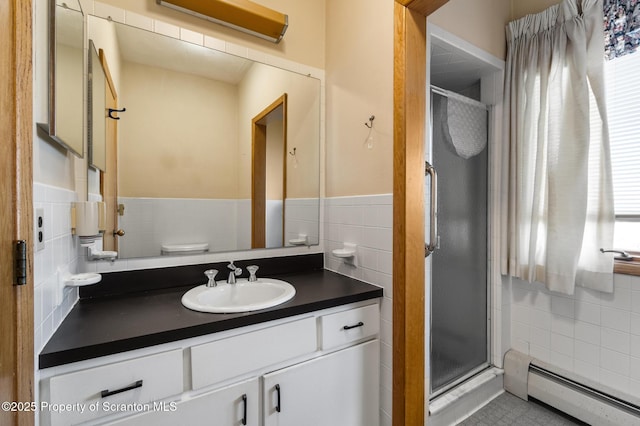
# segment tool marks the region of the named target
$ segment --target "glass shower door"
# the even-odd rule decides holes
[[[438,108],[445,108],[452,100],[433,93],[432,100],[433,107],[431,159],[438,176],[437,248],[431,255],[430,282],[431,296],[430,360],[431,396],[433,397],[488,365],[487,222],[487,155],[486,140],[483,148],[469,157],[451,141],[454,131],[444,127],[447,120],[457,119],[461,116],[440,114]],[[486,107],[484,107],[485,127],[486,132]]]

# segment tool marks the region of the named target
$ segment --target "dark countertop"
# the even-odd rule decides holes
[[[149,291],[133,294],[80,300],[61,324],[39,355],[39,368],[41,369],[203,335],[297,315],[350,303],[382,297],[383,293],[381,288],[321,269],[307,272],[269,275],[289,282],[296,287],[296,295],[290,301],[272,308],[252,312],[233,314],[216,314],[196,312],[183,307],[180,297],[194,285]]]

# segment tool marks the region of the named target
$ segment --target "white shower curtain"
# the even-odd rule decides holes
[[[505,78],[504,139],[502,182],[502,273],[545,284],[549,290],[572,295],[576,284],[606,292],[613,291],[613,258],[599,252],[599,247],[612,247],[614,219],[609,143],[604,100],[603,62],[604,58],[602,0],[565,0],[543,12],[511,22],[507,27],[508,52]]]

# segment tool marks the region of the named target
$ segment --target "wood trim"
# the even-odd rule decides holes
[[[631,261],[622,261],[616,260],[614,263],[614,273],[630,275],[640,276],[640,258],[636,258]],[[640,256],[640,253],[629,252],[635,256]]]
[[[262,120],[269,114],[281,106],[283,107],[283,136],[284,140],[283,147],[283,221],[282,225],[283,231],[283,246],[284,244],[284,201],[286,198],[286,186],[287,175],[286,171],[287,133],[287,103],[288,96],[286,92],[264,109],[252,119],[252,151],[251,202],[251,234],[252,248],[266,248],[266,225],[265,221],[266,209],[266,182],[264,178],[266,174],[266,126],[259,123]]]
[[[4,3],[0,10],[0,86],[0,107],[4,113],[0,124],[0,199],[4,212],[0,217],[0,270],[4,271],[0,276],[0,400],[30,402],[34,397],[34,363],[33,274],[33,225],[32,152],[33,148],[32,85],[32,2],[13,0]],[[26,240],[28,253],[27,272],[27,285],[15,286],[12,272],[14,263],[13,240]],[[34,413],[29,411],[14,412],[0,411],[0,425],[23,425],[34,424]]]
[[[396,0],[394,4],[394,137],[393,280],[393,414],[392,425],[397,426],[412,425],[421,426],[425,425],[425,409],[428,405],[425,382],[425,334],[424,209],[424,154],[426,111],[426,16],[445,4],[448,0]]]
[[[283,127],[282,131],[283,137],[283,180],[282,203],[282,245],[285,246],[286,242],[285,238],[286,234],[285,226],[286,208],[285,202],[287,198],[287,154],[288,138],[287,134],[288,124],[288,106],[287,104],[288,96],[285,92],[282,97],[283,113]]]
[[[448,2],[448,0],[397,0],[397,2],[410,9],[426,17]]]
[[[118,98],[116,88],[112,78],[104,50],[101,47],[99,50],[99,58],[102,65],[107,83],[113,97],[117,99]]]
[[[118,202],[117,191],[118,187],[117,183],[118,157],[118,120],[107,119],[105,115],[106,124],[105,129],[105,162],[106,164],[105,171],[100,171],[100,192],[106,205],[105,231],[103,237],[103,244],[104,250],[115,251],[119,250],[119,238],[115,232],[118,227]],[[99,49],[99,58],[105,74],[106,85],[105,89],[106,107],[115,109],[119,109],[118,102],[117,91],[109,70],[108,61],[103,49]]]
[[[266,244],[266,178],[266,125],[258,124],[254,117],[252,125],[252,158],[251,197],[251,240],[252,248],[265,248]]]
[[[394,9],[394,170],[393,195],[394,199],[393,240],[393,425],[424,425],[425,415],[425,304],[424,247],[424,149],[426,68],[425,64],[426,46],[426,20],[423,15],[396,3]]]

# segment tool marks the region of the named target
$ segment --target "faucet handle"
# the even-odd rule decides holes
[[[209,269],[204,272],[205,276],[207,276],[209,282],[205,285],[208,287],[216,287],[217,285],[215,278],[218,272],[218,270],[214,269]]]
[[[249,265],[251,266],[247,266],[246,268],[250,275],[248,279],[249,282],[256,282],[257,280],[256,273],[259,268],[257,265]]]

